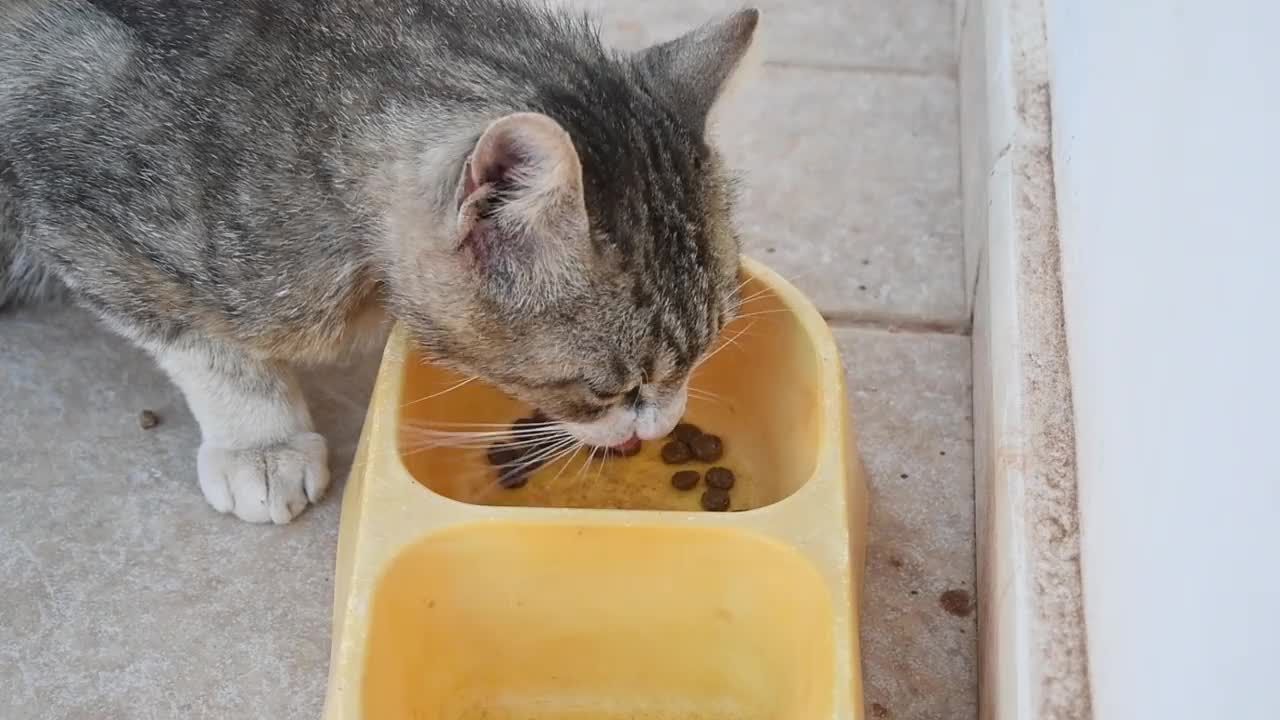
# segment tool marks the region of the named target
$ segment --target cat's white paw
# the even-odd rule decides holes
[[[231,513],[248,522],[285,524],[304,511],[309,503],[319,502],[329,485],[329,474],[326,442],[321,435],[314,433],[299,433],[285,442],[260,448],[231,449],[212,446],[207,443],[201,446],[198,458],[198,471],[200,486],[207,501],[219,512]]]

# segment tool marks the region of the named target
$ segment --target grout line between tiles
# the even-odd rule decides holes
[[[865,64],[829,63],[806,61],[778,60],[765,60],[764,65],[770,67],[806,70],[822,72],[840,72],[916,78],[957,78],[957,72],[954,67],[940,68],[917,68],[886,66]]]
[[[971,325],[949,321],[940,321],[890,316],[880,316],[864,313],[821,313],[832,329],[852,329],[896,334],[900,333],[913,334],[934,334],[960,336],[971,336]]]

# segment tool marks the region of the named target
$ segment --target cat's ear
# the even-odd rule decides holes
[[[678,38],[640,51],[637,59],[643,72],[647,74],[672,106],[690,111],[701,121],[705,120],[740,68],[753,44],[759,19],[759,10],[746,9],[717,22],[709,23]]]
[[[482,134],[465,164],[456,192],[459,249],[469,253],[482,269],[531,272],[563,260],[563,253],[572,251],[588,228],[583,193],[582,168],[571,138],[557,122],[539,113],[515,113],[493,122]]]

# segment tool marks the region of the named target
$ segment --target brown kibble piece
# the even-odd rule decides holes
[[[550,432],[543,432],[542,426],[549,424],[551,419],[538,409],[529,416],[519,418],[511,424],[511,438],[499,441],[489,447],[486,453],[489,462],[498,467],[498,483],[502,488],[513,489],[520,488],[527,484],[529,477],[547,461],[546,452],[559,438]],[[538,431],[530,430],[529,426],[538,426]]]
[[[145,409],[141,411],[138,419],[139,425],[143,430],[148,430],[153,428],[160,424],[160,418],[153,410]]]
[[[522,455],[521,449],[508,444],[500,443],[489,447],[486,454],[488,460],[492,465],[499,466],[506,466],[511,464],[520,459]]]
[[[705,475],[705,481],[708,487],[727,491],[733,487],[736,479],[734,473],[730,470],[726,468],[717,466],[708,470]]]
[[[661,452],[662,459],[665,463],[673,465],[689,462],[693,457],[693,452],[690,446],[678,440],[672,440],[663,446]]]
[[[938,601],[945,612],[957,617],[968,617],[973,611],[971,595],[968,591],[961,589],[951,589],[942,593]]]
[[[522,487],[527,484],[529,477],[530,469],[517,464],[505,467],[500,470],[498,476],[498,484],[505,489],[516,489]]]
[[[671,483],[677,490],[686,491],[693,489],[698,483],[700,479],[700,475],[697,471],[689,470],[683,470],[674,473],[671,478]]]
[[[703,509],[712,512],[722,512],[730,509],[730,496],[727,490],[714,488],[710,488],[702,494],[700,502]]]
[[[670,437],[685,443],[690,444],[699,437],[703,435],[703,431],[696,425],[689,423],[679,423],[671,432]]]
[[[871,713],[874,718],[888,718],[890,715],[890,711],[884,706],[879,703],[872,703],[871,708]]]
[[[545,448],[540,449],[536,448],[523,454],[512,464],[521,472],[527,475],[533,473],[544,465],[548,459],[546,456]]]
[[[721,439],[718,436],[710,434],[703,434],[692,442],[690,446],[692,453],[699,461],[706,462],[715,462],[721,458],[723,454],[723,448]]]
[[[498,478],[499,485],[508,489],[523,487],[528,481],[530,476],[545,463],[545,459],[538,456],[522,455],[511,462],[499,467]]]

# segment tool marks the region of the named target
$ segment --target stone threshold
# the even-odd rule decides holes
[[[1044,0],[957,0],[966,285],[973,330],[976,531],[979,602],[979,717],[985,720],[1087,720],[1091,715],[1082,601],[1073,414],[1060,281],[1057,215],[1054,189]]]

